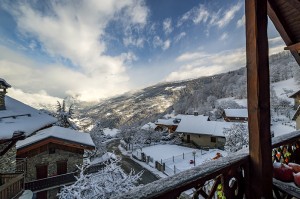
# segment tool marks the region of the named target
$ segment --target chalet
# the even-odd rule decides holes
[[[223,116],[224,120],[227,122],[247,122],[248,120],[248,110],[246,109],[224,109]]]
[[[195,144],[196,146],[203,147],[207,147],[216,148],[223,147],[225,143],[225,137],[223,133],[223,129],[225,128],[229,128],[233,123],[223,122],[212,121],[208,121],[208,117],[206,116],[202,116],[184,115],[184,117],[181,117],[181,121],[178,126],[175,132],[183,135],[183,140],[186,142]]]
[[[160,131],[168,130],[169,133],[173,133],[176,129],[180,120],[178,120],[174,118],[170,118],[168,119],[158,119],[155,123],[155,124],[157,127],[156,126],[155,130]]]
[[[83,164],[83,158],[84,150],[93,150],[95,146],[89,134],[78,132],[74,130],[56,126],[52,126],[38,132],[34,135],[22,141],[18,141],[16,145],[17,151],[17,158],[26,158],[26,163],[27,171],[25,175],[25,188],[31,190],[36,194],[37,198],[54,198],[58,192],[60,187],[75,182],[75,172],[78,166]]]
[[[294,100],[294,110],[296,110],[300,104],[300,90],[296,92],[289,96],[289,98],[293,98]]]
[[[24,188],[23,184],[24,180],[24,173],[25,169],[24,164],[24,159],[18,160],[18,165],[16,162],[16,143],[18,140],[22,140],[41,129],[45,128],[51,125],[57,121],[56,118],[52,117],[33,108],[21,102],[10,97],[6,96],[7,89],[11,86],[4,80],[0,78],[0,149],[0,198],[10,198],[14,197],[22,192]]]

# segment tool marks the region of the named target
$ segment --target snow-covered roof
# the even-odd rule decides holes
[[[290,98],[296,98],[296,97],[300,92],[300,90],[299,90],[295,92],[288,97]]]
[[[14,132],[24,132],[25,136],[28,136],[34,132],[39,130],[44,127],[54,123],[58,120],[57,119],[45,113],[39,111],[19,101],[5,95],[6,110],[0,110],[0,139],[12,139]]]
[[[208,116],[200,115],[194,116],[196,115],[194,115],[178,114],[176,117],[176,119],[192,120],[194,119],[195,120],[203,120],[207,121],[209,117]]]
[[[0,85],[4,86],[6,88],[10,88],[11,86],[11,85],[7,83],[4,79],[0,78]]]
[[[223,133],[224,128],[230,128],[234,123],[225,122],[211,121],[206,121],[208,120],[204,118],[206,117],[192,116],[194,117],[185,117],[181,118],[181,121],[178,126],[176,130],[176,132],[183,133],[187,133],[203,135],[211,135],[216,136],[225,137]]]
[[[29,137],[24,140],[18,141],[16,144],[16,148],[19,149],[32,144],[48,138],[56,138],[61,139],[65,141],[68,141],[79,144],[93,147],[95,146],[90,136],[90,134],[76,131],[71,129],[61,127],[57,126],[52,126],[52,127],[44,129],[38,132],[34,135]]]
[[[248,110],[246,109],[224,109],[225,115],[228,117],[242,117],[247,118],[248,116]]]
[[[159,119],[154,123],[157,125],[162,125],[169,126],[176,125],[174,126],[178,125],[178,123],[174,123],[174,118],[169,118],[171,119]]]
[[[150,122],[146,124],[141,127],[141,129],[146,130],[153,129],[154,130],[157,126],[157,125],[151,122]]]

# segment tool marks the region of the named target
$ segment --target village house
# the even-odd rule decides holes
[[[223,114],[222,114],[225,121],[228,122],[247,122],[248,120],[248,110],[246,109],[224,109],[224,110]]]
[[[167,119],[158,119],[155,123],[156,127],[155,130],[158,131],[165,131],[165,130],[169,132],[170,133],[172,133],[176,131],[178,124],[181,121],[179,120],[174,118],[171,118]]]
[[[7,89],[11,87],[5,80],[0,78],[0,150],[0,198],[11,198],[16,196],[22,193],[24,189],[23,183],[24,181],[24,173],[26,168],[24,164],[24,159],[19,159],[17,165],[16,156],[16,141],[24,139],[37,131],[50,126],[57,121],[56,118],[52,117],[33,108],[21,102],[10,97],[6,96]]]
[[[223,129],[225,128],[229,128],[233,123],[224,122],[210,121],[208,120],[208,116],[198,115],[199,116],[191,115],[181,115],[181,121],[178,126],[175,133],[182,134],[183,140],[184,142],[191,143],[199,147],[222,148],[224,147],[225,141],[225,137],[223,133]]]
[[[73,183],[75,180],[74,176],[78,166],[83,165],[83,158],[84,150],[93,150],[95,146],[89,134],[80,132],[74,130],[55,126],[53,126],[40,131],[36,134],[24,140],[17,142],[16,149],[17,147],[17,158],[26,158],[26,163],[27,171],[25,175],[25,185],[26,189],[29,189],[36,193],[37,198],[55,198],[61,186]]]
[[[294,110],[296,110],[300,104],[300,90],[296,92],[289,96],[289,98],[293,98],[294,100]]]

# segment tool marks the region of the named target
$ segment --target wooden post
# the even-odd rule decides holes
[[[270,96],[269,73],[268,45],[267,28],[267,0],[245,0],[246,32],[246,43],[247,65],[247,79],[248,111],[248,116],[249,120],[248,124],[249,132],[249,148],[250,152],[249,173],[249,180],[247,180],[247,194],[248,198],[272,198],[272,178],[271,145],[270,122]]]

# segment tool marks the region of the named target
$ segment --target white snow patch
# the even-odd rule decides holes
[[[0,139],[11,139],[14,133],[19,131],[24,132],[27,137],[34,132],[48,125],[55,123],[57,119],[53,117],[39,111],[19,101],[5,95],[6,110],[0,111],[0,127],[1,131],[0,135]]]
[[[52,126],[52,127],[42,130],[38,132],[34,135],[25,139],[25,140],[18,141],[16,144],[16,148],[19,149],[42,140],[47,138],[54,137],[60,139],[66,140],[67,141],[74,142],[85,145],[93,147],[95,147],[95,146],[90,136],[90,134],[76,131],[71,129],[61,127],[57,126]]]

